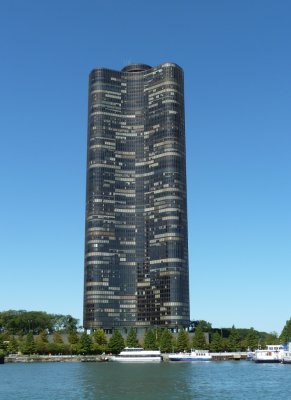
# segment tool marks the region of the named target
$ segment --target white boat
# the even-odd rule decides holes
[[[246,360],[251,361],[255,360],[254,359],[255,353],[256,352],[248,350],[247,352],[247,356]]]
[[[208,350],[191,350],[191,352],[172,353],[168,356],[170,361],[210,361],[213,357],[210,355]]]
[[[287,364],[291,364],[291,342],[289,342],[287,346],[287,350],[285,350],[283,356],[282,363]]]
[[[255,352],[253,360],[257,363],[279,363],[283,361],[284,352],[286,352],[283,346],[281,345],[267,345],[267,349],[259,349],[255,350]]]
[[[160,351],[158,350],[145,350],[142,348],[134,348],[126,347],[120,354],[116,356],[112,356],[111,359],[112,361],[125,362],[161,362],[163,358]]]
[[[285,351],[283,355],[282,363],[287,364],[291,364],[291,351]]]

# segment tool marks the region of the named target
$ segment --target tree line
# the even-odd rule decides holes
[[[7,332],[13,335],[25,335],[31,333],[34,335],[39,335],[41,331],[45,331],[50,334],[59,331],[68,333],[72,331],[76,331],[78,327],[78,319],[74,318],[70,315],[55,314],[51,314],[41,311],[10,310],[6,311],[0,312],[0,332]]]
[[[84,332],[78,332],[77,325],[77,320],[70,316],[53,315],[40,312],[10,312],[0,312],[0,352],[4,353],[41,354],[96,354],[107,353],[118,354],[125,346],[132,347],[140,346],[152,350],[159,349],[164,353],[186,351],[192,348],[199,349],[208,349],[212,352],[239,351],[253,350],[259,347],[263,348],[268,344],[286,343],[291,341],[291,318],[286,323],[281,334],[260,332],[252,328],[248,329],[226,328],[218,329],[212,328],[210,323],[203,321],[195,321],[191,324],[194,334],[182,329],[176,335],[167,329],[156,328],[147,330],[142,338],[138,339],[135,328],[130,329],[125,337],[116,329],[109,338],[102,329],[97,329],[91,334]],[[46,314],[44,319],[42,314]]]

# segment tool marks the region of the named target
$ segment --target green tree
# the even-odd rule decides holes
[[[162,353],[168,353],[172,351],[173,347],[173,336],[172,334],[168,329],[164,329],[162,333],[161,339],[160,342],[160,349]]]
[[[48,353],[49,354],[55,355],[62,354],[62,350],[63,350],[62,346],[63,346],[62,344],[58,344],[54,342],[50,342],[44,345],[45,346]]]
[[[71,344],[78,344],[79,342],[79,337],[77,333],[78,332],[72,331],[68,334],[68,342]]]
[[[156,344],[158,349],[161,347],[161,340],[164,330],[161,328],[160,327],[156,327],[154,331],[155,331]]]
[[[21,350],[23,354],[34,354],[36,350],[36,348],[33,335],[32,333],[28,333],[25,338],[24,342],[22,344],[22,348]]]
[[[68,338],[70,353],[77,354],[79,354],[79,337],[77,333],[78,332],[72,331],[68,333]]]
[[[54,332],[53,337],[53,339],[54,343],[58,344],[62,344],[64,343],[61,333],[57,331],[58,332]]]
[[[11,353],[17,353],[19,349],[19,344],[14,336],[12,335],[10,338],[9,343],[7,349],[8,352]]]
[[[287,343],[291,342],[291,318],[288,320],[287,320],[285,325],[281,333],[279,338],[282,343]]]
[[[93,334],[94,343],[94,347],[93,345],[95,351],[100,354],[107,351],[107,349],[108,351],[107,344],[108,343],[106,335],[103,329],[96,329]]]
[[[234,325],[233,325],[231,329],[230,334],[228,338],[228,345],[229,351],[233,351],[233,352],[241,350],[240,349],[240,337],[238,332]]]
[[[67,333],[73,330],[77,331],[77,326],[78,320],[74,318],[70,315],[63,315],[47,314],[46,312],[38,311],[11,310],[0,312],[0,331],[5,331],[15,335],[18,334],[27,334],[31,332],[36,335],[40,333],[42,330],[46,330],[47,332],[51,333],[56,330],[67,332]]]
[[[204,332],[208,332],[208,333],[212,331],[212,325],[211,323],[204,320],[196,320],[194,321],[190,321],[190,326],[195,329],[199,324]]]
[[[16,336],[18,344],[18,351],[20,351],[21,353],[25,339],[25,336],[22,334],[20,334]]]
[[[30,333],[37,334],[42,330],[47,329],[51,329],[51,322],[49,314],[44,312],[36,311],[29,311],[22,310],[18,311],[14,310],[4,311],[5,312],[0,313],[0,323],[4,330],[12,334],[17,334],[21,333],[26,334]]]
[[[193,337],[192,344],[194,349],[205,349],[207,348],[205,336],[203,330],[203,325],[199,323],[196,328],[195,331],[195,333]]]
[[[272,332],[270,333],[269,333],[261,335],[261,332],[260,334],[259,347],[264,348],[267,346],[265,345],[272,345],[280,344],[281,341],[276,332]]]
[[[48,343],[48,333],[47,335],[46,331],[42,331],[39,333],[39,337],[43,343]]]
[[[224,350],[223,347],[221,335],[217,332],[216,332],[211,336],[210,349],[213,352],[220,352]]]
[[[5,333],[0,333],[0,349],[4,351],[6,353],[8,349],[9,339],[9,335]]]
[[[68,333],[74,331],[76,332],[77,330],[78,319],[73,318],[71,315],[53,314],[50,315],[51,321],[51,323],[54,331],[60,331]]]
[[[121,334],[118,330],[114,330],[108,344],[108,348],[111,353],[116,354],[120,353],[124,348],[125,346],[124,340]]]
[[[246,344],[248,349],[254,350],[258,348],[259,342],[259,333],[251,327],[246,337]]]
[[[223,337],[221,341],[222,349],[222,351],[228,351],[229,349],[229,345],[228,338]]]
[[[156,336],[155,332],[151,329],[149,329],[145,332],[144,337],[144,349],[147,350],[154,350],[158,349],[158,347],[156,341]]]
[[[4,344],[3,334],[1,334],[0,332],[0,348],[2,351]]]
[[[129,347],[137,347],[139,344],[137,338],[136,330],[134,328],[130,328],[130,329],[127,335],[126,340],[126,346]]]
[[[91,354],[93,349],[93,342],[91,336],[86,333],[88,332],[83,332],[81,335],[79,342],[79,350],[81,354]]]
[[[190,347],[189,342],[189,334],[185,330],[181,329],[178,334],[176,344],[176,350],[180,352],[189,350]]]
[[[48,354],[49,352],[48,340],[48,336],[46,332],[45,331],[41,331],[39,335],[35,338],[36,352],[40,354]]]
[[[248,344],[246,338],[242,339],[240,341],[240,350],[243,351],[247,351],[249,349]]]
[[[57,331],[53,333],[53,343],[50,343],[48,347],[48,349],[51,353],[56,354],[66,354],[68,351],[68,346],[65,345],[64,342],[62,335],[59,331]]]

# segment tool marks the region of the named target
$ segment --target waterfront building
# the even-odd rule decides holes
[[[109,333],[113,329],[160,327],[176,328],[189,326],[189,295],[185,148],[183,70],[175,63],[165,63],[155,67],[142,64],[131,64],[119,71],[103,68],[93,69],[89,78],[88,135],[85,246],[84,313],[84,328],[92,330],[102,328]]]

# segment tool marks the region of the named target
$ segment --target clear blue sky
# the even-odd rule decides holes
[[[88,73],[97,66],[119,69],[131,62],[143,62],[153,66],[168,61],[176,62],[184,68],[185,76],[190,272],[191,318],[208,320],[216,327],[234,326],[280,332],[291,315],[291,61],[291,2],[287,0],[149,0],[145,1],[55,0],[3,0],[0,4],[0,140],[1,150],[0,265],[1,271],[0,310],[14,309],[41,310],[53,313],[71,314],[82,321],[84,225]]]

